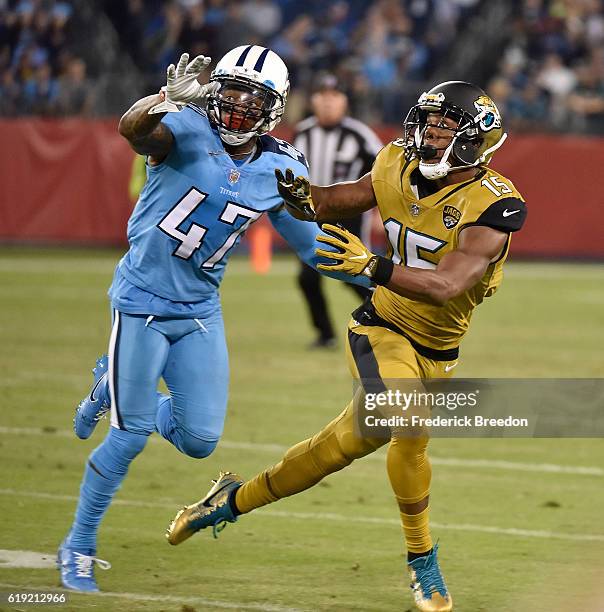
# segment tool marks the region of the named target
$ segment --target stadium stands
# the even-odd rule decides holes
[[[372,123],[399,123],[401,108],[407,108],[427,82],[464,77],[486,86],[500,105],[511,127],[521,130],[573,131],[604,134],[604,9],[602,0],[508,0],[494,5],[483,0],[325,0],[171,0],[141,0],[86,2],[82,0],[0,0],[0,115],[113,115],[130,102],[163,84],[165,66],[185,51],[219,57],[229,48],[247,42],[267,44],[284,57],[290,69],[293,89],[289,107],[290,121],[298,120],[305,110],[306,96],[313,74],[322,69],[334,70],[348,84],[354,115]]]

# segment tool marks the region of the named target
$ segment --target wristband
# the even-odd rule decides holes
[[[391,260],[381,256],[374,256],[363,271],[363,273],[371,279],[376,285],[387,285],[391,278],[394,268],[394,264]]]

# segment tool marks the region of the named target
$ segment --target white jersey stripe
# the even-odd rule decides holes
[[[109,370],[109,386],[111,399],[110,420],[112,426],[119,429],[120,427],[118,412],[118,407],[116,402],[115,383],[115,370],[114,370],[116,346],[120,323],[120,314],[118,310],[114,309],[114,317],[109,346],[108,354]]]

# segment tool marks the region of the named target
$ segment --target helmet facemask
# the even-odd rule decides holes
[[[211,80],[220,83],[215,92],[208,96],[207,107],[209,118],[218,130],[220,138],[228,145],[236,146],[244,144],[249,141],[252,137],[259,136],[273,129],[283,114],[285,103],[284,98],[268,87],[250,80],[243,77],[224,77],[220,76]]]
[[[443,94],[423,94],[418,104],[412,107],[404,122],[404,141],[407,154],[418,158],[420,171],[424,177],[433,180],[442,178],[451,172],[460,171],[488,163],[494,151],[502,145],[507,135],[502,132],[499,118],[489,111],[482,108],[474,115],[461,108],[445,102]],[[430,127],[450,131],[451,139],[445,146],[437,148],[428,142],[426,136]],[[496,135],[494,131],[496,126],[500,135],[495,142],[491,142]],[[439,161],[435,163],[430,161],[438,156],[442,150]],[[497,126],[491,122],[499,121]],[[488,134],[493,130],[492,137]]]

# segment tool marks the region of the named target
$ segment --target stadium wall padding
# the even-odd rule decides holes
[[[0,184],[0,240],[5,243],[124,244],[127,220],[132,208],[128,195],[128,183],[134,154],[118,133],[116,119],[100,120],[70,119],[63,120],[14,119],[0,121],[4,144],[0,153],[2,180]],[[580,258],[604,258],[604,198],[599,182],[604,166],[604,139],[573,136],[512,134],[496,156],[493,167],[512,180],[525,197],[529,210],[527,223],[512,241],[512,254],[525,257]],[[394,126],[378,130],[384,141],[396,138],[398,131]],[[283,126],[277,134],[286,139],[291,135],[291,130]]]

